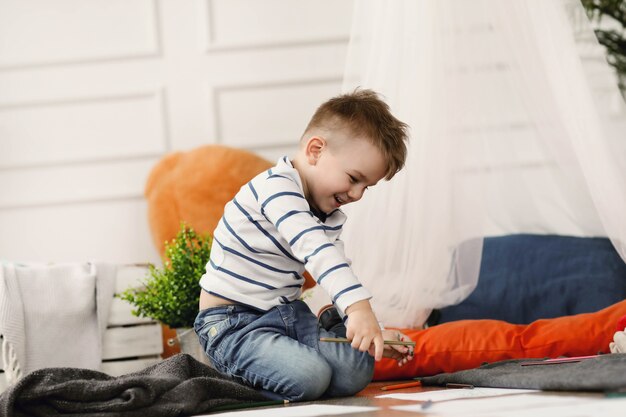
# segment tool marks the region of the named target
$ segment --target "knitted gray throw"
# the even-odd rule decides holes
[[[50,368],[37,370],[28,374],[0,395],[0,415],[13,417],[32,416],[78,416],[101,417],[149,416],[160,417],[198,414],[219,406],[230,404],[260,401],[266,399],[259,392],[226,378],[213,369],[197,361],[187,354],[179,354],[161,362],[137,372],[117,377],[113,377],[98,371],[75,368]]]
[[[537,359],[516,360],[502,361],[484,365],[478,368],[450,373],[444,373],[430,377],[419,378],[423,385],[465,384],[479,387],[516,388],[565,391],[616,391],[626,389],[626,354],[607,354],[577,362],[546,365],[522,366],[524,362],[537,361]]]

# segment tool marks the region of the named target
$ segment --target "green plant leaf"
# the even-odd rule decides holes
[[[172,241],[165,244],[165,256],[162,269],[151,265],[147,277],[140,288],[129,288],[119,295],[121,299],[129,302],[134,307],[133,312],[136,316],[153,318],[173,328],[180,327],[191,327],[198,312],[198,307],[200,290],[199,281],[205,271],[205,267],[209,260],[212,238],[208,235],[199,235],[190,227],[182,222],[180,229],[176,237]]]

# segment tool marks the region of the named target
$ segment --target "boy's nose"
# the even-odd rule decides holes
[[[356,201],[360,200],[362,196],[364,191],[362,188],[358,187],[353,187],[348,191],[348,195],[351,201]]]

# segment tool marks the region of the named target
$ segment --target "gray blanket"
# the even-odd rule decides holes
[[[213,408],[229,404],[261,401],[266,398],[254,390],[223,377],[215,370],[197,361],[187,354],[179,354],[138,372],[116,377],[92,370],[75,368],[50,368],[37,370],[27,375],[0,395],[0,416],[20,417],[25,416],[121,416],[149,416],[153,417],[190,415],[205,412]]]
[[[478,368],[451,373],[445,373],[429,377],[420,378],[422,385],[433,385],[462,384],[484,387],[533,389],[565,391],[615,391],[626,389],[626,354],[607,354],[579,362],[544,365],[522,366],[522,362],[535,361],[531,359],[502,361],[484,365]]]

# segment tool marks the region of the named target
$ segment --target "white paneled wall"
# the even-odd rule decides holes
[[[0,0],[0,261],[80,261],[95,259],[120,263],[159,262],[150,238],[142,192],[149,170],[164,153],[217,143],[249,149],[271,159],[292,151],[311,113],[320,102],[339,92],[350,29],[352,1],[239,0]]]

